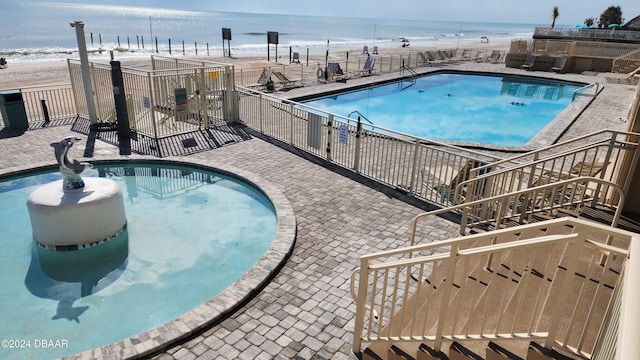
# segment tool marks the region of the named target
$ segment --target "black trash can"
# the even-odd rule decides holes
[[[22,94],[19,90],[9,90],[7,91],[0,91],[0,113],[2,116],[5,127],[11,129],[26,129],[29,127]]]

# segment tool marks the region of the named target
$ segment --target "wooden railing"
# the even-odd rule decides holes
[[[548,348],[556,348],[587,358],[597,350],[604,354],[603,348],[618,347],[619,353],[626,345],[629,358],[640,358],[635,340],[629,339],[623,344],[603,344],[604,334],[601,329],[620,335],[622,330],[611,319],[618,318],[607,310],[621,297],[621,286],[625,283],[625,300],[622,304],[622,317],[625,311],[633,312],[637,304],[626,302],[638,298],[638,294],[626,292],[629,286],[637,288],[626,268],[631,261],[627,247],[629,243],[640,241],[639,235],[580,219],[564,218],[446,240],[428,243],[362,256],[359,268],[352,274],[351,289],[357,308],[354,328],[353,351],[360,354],[363,344],[382,341],[403,342],[423,341],[432,344],[435,351],[439,351],[444,341],[536,340]],[[636,317],[623,322],[638,323]]]
[[[617,184],[625,194],[631,184],[630,176],[636,167],[640,155],[638,148],[640,139],[637,134],[610,130],[602,130],[537,150],[493,163],[479,166],[470,171],[470,179],[457,184],[453,198],[458,202],[475,200],[499,195],[554,182],[565,179],[576,178],[582,176],[593,176]],[[619,174],[614,171],[615,165],[621,162],[626,157],[632,160],[627,174]]]
[[[586,176],[558,181],[507,193],[472,201],[466,201],[460,204],[422,214],[415,218],[411,240],[411,246],[420,238],[418,224],[423,219],[448,213],[456,213],[460,215],[459,228],[460,235],[466,235],[470,229],[481,230],[492,230],[515,225],[537,221],[556,216],[572,216],[581,218],[585,209],[598,209],[607,214],[610,226],[617,226],[622,213],[624,202],[624,193],[621,187],[611,182],[593,177]]]
[[[614,73],[629,73],[635,70],[637,72],[640,68],[640,48],[620,56],[614,59],[611,72]]]

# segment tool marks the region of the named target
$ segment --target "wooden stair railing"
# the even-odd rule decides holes
[[[510,351],[524,357],[527,345],[514,345],[520,340],[539,339],[547,349],[559,347],[571,353],[587,356],[594,348],[599,329],[620,277],[627,256],[622,247],[625,243],[616,238],[613,246],[605,245],[618,230],[603,230],[604,226],[571,219],[557,219],[522,227],[469,236],[450,241],[407,248],[406,254],[413,254],[408,260],[398,259],[401,249],[383,253],[394,257],[393,262],[373,266],[375,277],[368,280],[375,288],[371,290],[360,286],[360,291],[383,297],[364,301],[372,309],[378,309],[381,323],[376,325],[367,351],[385,358],[419,353],[422,339],[435,342],[435,350],[439,349],[442,342],[478,343],[481,350],[484,342],[500,340],[510,341]],[[456,258],[436,253],[429,256],[418,256],[420,249],[435,248],[443,244],[451,244]],[[401,283],[391,284],[388,279],[407,279],[406,286]],[[399,286],[410,290],[393,290],[388,286]],[[608,254],[601,263],[600,258],[603,253]],[[394,271],[390,276],[384,268]],[[475,345],[470,348],[481,353]],[[382,284],[376,290],[375,282]]]

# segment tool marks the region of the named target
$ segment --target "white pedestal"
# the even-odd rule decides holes
[[[73,192],[64,192],[61,180],[44,185],[38,188],[31,193],[27,201],[27,205],[31,221],[34,241],[41,246],[56,250],[75,250],[95,246],[105,242],[121,233],[126,225],[126,219],[122,191],[118,184],[111,180],[103,178],[84,177],[85,186],[84,190]]]

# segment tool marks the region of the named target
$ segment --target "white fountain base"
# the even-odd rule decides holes
[[[38,188],[31,193],[27,201],[27,205],[31,222],[34,241],[40,246],[55,250],[77,250],[99,245],[108,241],[123,232],[126,226],[126,219],[122,191],[118,184],[109,179],[88,177],[83,179],[85,184],[84,189],[71,192],[64,192],[61,180],[44,185]]]

